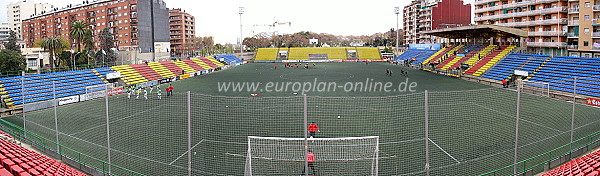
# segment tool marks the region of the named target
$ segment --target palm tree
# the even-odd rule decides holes
[[[82,21],[77,21],[73,23],[71,27],[71,31],[69,32],[69,36],[70,38],[75,40],[75,42],[77,45],[77,51],[80,52],[81,52],[81,44],[85,41],[92,37],[91,30],[88,28],[89,24],[89,23]]]
[[[41,44],[40,44],[43,49],[51,52],[52,54],[53,55],[49,58],[50,60],[50,62],[51,68],[56,67],[58,67],[60,64],[60,60],[56,60],[55,62],[55,54],[56,52],[69,47],[69,46],[68,42],[61,38],[47,38],[42,40]]]

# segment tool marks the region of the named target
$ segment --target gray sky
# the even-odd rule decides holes
[[[240,35],[238,7],[245,6],[245,12],[242,16],[244,38],[260,32],[269,32],[277,31],[281,33],[291,33],[299,31],[311,31],[321,33],[328,33],[336,35],[368,35],[389,30],[396,27],[396,16],[394,12],[394,6],[402,7],[410,3],[410,0],[164,0],[169,8],[181,8],[196,17],[196,30],[197,36],[214,36],[217,43],[236,43]],[[78,4],[83,0],[35,0],[35,2],[45,2],[58,7],[63,7],[69,4]],[[7,4],[17,0],[1,0],[0,5],[0,22],[7,22]],[[291,22],[291,26],[283,25],[272,28],[266,26],[276,22]],[[402,14],[400,14],[400,28],[402,28]],[[475,0],[465,0],[466,3],[473,3]]]

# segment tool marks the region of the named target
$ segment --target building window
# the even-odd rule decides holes
[[[590,20],[590,16],[589,15],[585,15],[584,18],[587,22],[588,21]]]
[[[37,60],[35,59],[28,59],[27,62],[27,66],[29,67],[33,67],[37,66]]]
[[[589,41],[584,41],[584,46],[589,46]]]
[[[591,6],[590,2],[586,2],[585,5],[585,7],[591,7]]]
[[[584,32],[585,34],[589,34],[590,33],[590,29],[588,28],[584,28]]]

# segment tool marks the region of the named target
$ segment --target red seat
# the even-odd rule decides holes
[[[596,171],[593,171],[589,173],[585,176],[598,176],[600,173],[600,172]]]
[[[17,165],[14,165],[10,167],[11,172],[15,175],[18,175],[18,173],[23,172],[25,171],[21,168],[21,167]]]

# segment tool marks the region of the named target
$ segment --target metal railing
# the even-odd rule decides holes
[[[579,8],[569,8],[568,11],[568,13],[579,13]]]
[[[527,46],[532,47],[558,47],[562,48],[567,47],[567,43],[565,42],[527,42]]]
[[[497,24],[495,25],[502,26],[510,27],[519,26],[538,25],[543,25],[562,24],[567,24],[568,20],[564,18],[562,19],[552,19],[533,21],[516,22],[508,23],[503,23]]]
[[[563,31],[541,31],[537,32],[529,32],[528,35],[533,36],[563,36],[567,35],[567,33]]]
[[[567,37],[578,37],[579,36],[577,33],[577,35],[574,33],[567,33]]]
[[[564,12],[568,11],[568,7],[564,6],[562,7],[558,7],[542,9],[530,11],[521,12],[504,14],[492,15],[489,16],[475,17],[474,21],[479,21],[495,19],[499,19],[516,17],[527,16],[532,16],[542,14],[556,13],[560,12]]]
[[[578,49],[578,45],[567,45],[567,48],[570,49],[576,49],[574,50]]]
[[[569,20],[568,23],[569,26],[574,26],[579,25],[579,20]]]
[[[592,35],[592,37],[600,37],[600,32],[593,32]]]

